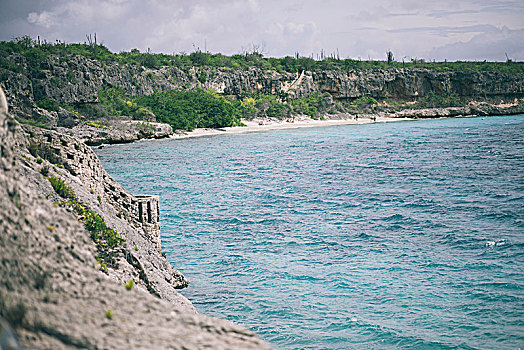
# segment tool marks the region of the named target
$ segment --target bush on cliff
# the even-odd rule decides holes
[[[115,258],[119,253],[119,246],[126,240],[121,237],[118,231],[107,226],[107,224],[99,214],[80,203],[75,198],[71,197],[72,199],[59,203],[63,207],[68,207],[74,210],[79,220],[83,222],[86,229],[90,232],[91,238],[97,246],[97,259],[101,266],[101,270],[107,273],[107,266],[113,266],[116,262]]]
[[[293,108],[293,114],[304,114],[313,117],[317,117],[322,114],[325,113],[330,106],[327,102],[325,96],[319,93],[312,93],[306,97],[289,100]]]
[[[416,107],[433,108],[458,107],[465,106],[467,102],[455,93],[447,94],[438,94],[432,91],[418,101],[418,106]]]
[[[108,115],[119,116],[129,116],[139,120],[151,118],[151,113],[146,109],[138,105],[133,97],[128,96],[122,88],[116,87],[101,87],[98,91],[98,97],[100,102],[100,106],[103,106]]]
[[[49,98],[48,98],[40,100],[34,102],[39,107],[45,109],[49,111],[53,111],[58,112],[60,107],[58,102],[56,100]]]
[[[271,58],[266,58],[259,52],[246,52],[230,56],[200,51],[198,48],[190,54],[183,53],[170,55],[166,54],[156,54],[149,52],[142,53],[135,48],[128,52],[113,53],[104,46],[96,43],[86,44],[74,43],[68,44],[58,40],[53,43],[36,41],[27,35],[8,42],[0,41],[0,68],[20,73],[27,73],[21,61],[8,58],[14,53],[20,54],[25,57],[27,68],[33,75],[38,76],[42,63],[51,55],[67,56],[78,55],[104,62],[117,62],[121,64],[134,64],[154,69],[163,66],[172,66],[181,68],[194,66],[205,67],[216,67],[246,70],[255,67],[265,70],[275,70],[281,72],[298,72],[301,68],[310,71],[340,70],[344,71],[378,69],[422,68],[437,71],[451,71],[464,72],[489,71],[516,74],[524,73],[524,62],[480,62],[476,61],[464,62],[427,62],[422,59],[412,59],[405,62],[369,60],[340,59],[338,53],[325,53],[323,50],[316,60],[312,57],[302,57],[297,53],[295,57]]]

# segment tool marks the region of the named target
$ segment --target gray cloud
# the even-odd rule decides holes
[[[320,3],[316,0],[109,0],[54,0],[44,1],[22,0],[3,0],[0,15],[0,40],[7,40],[24,35],[39,36],[50,41],[60,39],[69,42],[84,42],[86,34],[97,32],[98,38],[113,51],[128,50],[135,47],[144,51],[149,48],[155,52],[190,52],[197,48],[228,54],[238,53],[247,45],[264,43],[268,54],[272,56],[293,55],[296,51],[305,56],[315,55],[321,51],[330,52],[339,51],[341,57],[384,58],[386,50],[392,49],[397,57],[410,57],[472,59],[505,59],[480,48],[483,40],[494,50],[503,49],[513,54],[515,60],[524,60],[524,55],[507,36],[519,39],[519,32],[523,30],[524,4],[519,0],[496,1],[492,0],[443,0],[431,2],[416,0],[380,0],[371,2],[367,0],[325,0]],[[448,55],[453,49],[457,54]]]
[[[451,34],[468,33],[491,32],[499,30],[491,25],[473,25],[471,26],[450,26],[428,27],[415,27],[396,29],[389,30],[389,32],[394,33],[418,32],[422,32],[431,33],[436,35],[447,36]]]
[[[433,58],[439,60],[480,60],[484,59],[488,60],[501,61],[506,60],[506,52],[511,59],[522,61],[524,56],[524,29],[517,30],[513,30],[503,27],[503,28],[475,35],[472,39],[466,42],[459,42],[432,49],[429,54]]]
[[[456,11],[442,10],[438,10],[432,12],[428,14],[429,17],[438,18],[444,18],[452,16],[468,14],[477,14],[481,11],[479,10],[464,10]]]

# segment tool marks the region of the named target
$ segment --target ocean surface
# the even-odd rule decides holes
[[[524,115],[499,117],[450,119],[312,128],[176,140],[149,141],[108,147],[95,150],[108,172],[133,193],[160,195],[162,245],[169,261],[192,282],[183,292],[201,313],[227,319],[250,328],[277,349],[515,349],[524,347]]]

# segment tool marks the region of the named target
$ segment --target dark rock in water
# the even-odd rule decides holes
[[[0,314],[8,320],[22,348],[37,349],[109,348],[114,349],[144,348],[155,349],[239,348],[243,349],[270,348],[252,332],[224,320],[207,317],[197,313],[189,301],[175,290],[187,285],[188,281],[168,263],[159,250],[158,198],[151,196],[133,196],[107,174],[90,148],[72,137],[53,131],[30,127],[23,128],[11,117],[0,110],[0,251]],[[101,247],[94,242],[91,233],[81,221],[83,216],[74,212],[69,201],[73,201],[99,215],[107,227],[117,231],[124,240],[111,253],[112,263],[104,267],[97,258],[103,258]],[[52,187],[50,179],[61,179],[69,190],[64,193]],[[44,160],[37,163],[37,155]]]

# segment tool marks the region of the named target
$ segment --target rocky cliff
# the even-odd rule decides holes
[[[305,71],[300,74],[284,73],[256,68],[245,70],[235,70],[228,68],[202,67],[181,68],[164,66],[157,69],[152,69],[130,64],[106,63],[81,56],[62,56],[52,55],[42,63],[37,71],[27,69],[26,57],[18,54],[13,54],[5,59],[14,64],[20,66],[23,73],[18,73],[0,68],[0,81],[15,112],[28,117],[45,114],[42,110],[35,107],[34,101],[50,98],[62,103],[71,104],[90,104],[98,102],[98,90],[99,86],[122,87],[128,95],[147,95],[156,90],[171,90],[192,89],[198,87],[215,90],[226,95],[241,95],[247,92],[257,92],[271,94],[287,93],[292,97],[303,97],[315,92],[328,93],[336,100],[351,100],[366,96],[379,100],[390,99],[412,101],[432,93],[440,95],[454,94],[467,100],[488,101],[506,101],[524,97],[524,73],[511,74],[485,71],[468,72],[452,71],[440,72],[423,69],[379,69],[343,72],[339,70],[315,71]],[[58,111],[46,116],[59,125],[70,123],[70,118],[75,118],[64,111]]]
[[[226,349],[270,348],[249,331],[225,321],[197,314],[188,300],[175,290],[188,284],[186,279],[168,263],[161,254],[159,244],[158,198],[151,196],[136,196],[129,193],[106,173],[94,153],[84,143],[58,132],[20,125],[0,107],[0,345],[17,348],[8,328],[12,328],[22,349],[55,349],[86,348],[90,349],[157,348],[187,349],[208,348]],[[119,242],[112,250],[95,237],[88,217],[98,219],[97,224],[120,236]]]

